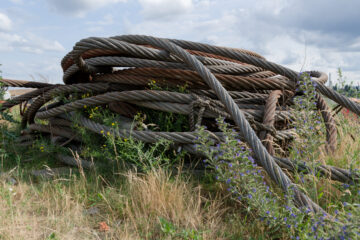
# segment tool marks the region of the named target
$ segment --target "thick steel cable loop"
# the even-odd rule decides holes
[[[149,44],[166,50],[173,54],[178,56],[200,75],[203,79],[215,92],[217,96],[223,103],[228,111],[233,117],[236,124],[240,129],[248,143],[260,161],[262,166],[273,180],[281,186],[286,193],[290,186],[295,195],[294,200],[299,207],[304,207],[309,208],[312,212],[325,211],[298,189],[276,163],[270,154],[266,150],[259,139],[242,112],[239,109],[234,101],[225,89],[210,71],[194,57],[177,45],[174,44],[165,39],[154,38],[148,36],[128,35],[126,36],[121,36],[121,39],[132,43],[141,44]],[[236,52],[238,55],[249,57],[248,55]],[[260,61],[267,63],[266,61],[258,59]]]
[[[62,136],[68,138],[72,138],[79,141],[81,139],[75,135],[77,134],[75,133],[69,128],[62,127],[58,126],[54,126],[38,124],[33,124],[29,125],[29,131],[34,131],[43,132],[59,136]]]
[[[23,102],[28,101],[33,98],[35,98],[44,93],[56,87],[56,85],[52,86],[38,89],[32,91],[18,96],[6,101],[6,102],[1,105],[0,110],[0,111],[4,111],[6,109],[10,108]]]
[[[268,89],[272,90],[281,89],[292,90],[296,86],[291,82],[287,81],[283,81],[276,79],[260,78],[241,76],[236,75],[214,74],[217,79],[226,86],[232,89],[237,90],[262,89]],[[121,74],[141,76],[164,78],[170,78],[195,82],[201,82],[202,80],[200,76],[196,72],[188,70],[170,69],[144,68],[137,68],[133,69],[129,69],[121,70],[116,73]]]
[[[265,105],[264,115],[263,122],[264,125],[273,126],[275,122],[276,110],[276,106],[280,97],[282,93],[282,91],[280,90],[276,90],[270,93]],[[268,151],[270,155],[275,155],[275,153],[274,149],[272,145],[273,138],[271,134],[269,134],[265,131],[261,131],[259,135],[259,138],[263,141],[264,145]]]
[[[211,54],[219,55],[225,57],[229,57],[227,56],[223,56],[223,55],[208,51],[206,51],[206,48],[201,49],[199,48],[197,49],[193,47],[186,47],[180,44],[183,43],[188,43],[188,46],[192,46],[196,45],[203,46],[210,46],[212,45],[203,44],[189,41],[172,39],[158,38],[160,41],[166,40],[170,41],[183,48],[183,49],[192,50],[208,53],[213,53]],[[233,48],[221,47],[217,47],[219,48],[226,49],[231,52],[234,52],[246,55],[255,57],[260,59],[264,59],[264,57],[252,51],[245,50],[243,49]],[[135,38],[140,37],[147,37],[149,36],[141,35],[124,35],[120,36],[114,36],[110,38],[119,40],[123,41],[130,42],[137,44],[141,44],[140,42],[136,42]]]
[[[235,59],[255,66],[260,67],[287,77],[295,82],[299,79],[299,73],[290,69],[274,63],[237,52],[233,52],[228,49],[201,43],[190,42],[188,41],[171,39],[171,41],[184,48],[189,49],[200,51],[203,51]],[[352,101],[348,98],[325,86],[322,82],[322,77],[316,87],[319,92],[332,100],[347,108],[353,112],[360,116],[360,105]],[[119,38],[124,40],[128,38],[133,39],[131,35]],[[315,71],[311,71],[310,74],[315,74]],[[319,78],[322,74],[316,74]]]
[[[244,63],[240,61],[229,58],[222,56],[214,54],[198,51],[191,50],[187,49],[183,49],[185,50],[191,54],[195,56],[200,56],[207,57],[211,58],[218,59],[226,61],[226,63],[224,65],[228,66],[234,64],[232,63],[238,64],[251,66],[251,65]],[[262,55],[261,58],[263,58]]]
[[[230,58],[262,68],[287,77],[295,82],[297,82],[300,75],[299,73],[290,69],[269,61],[248,55],[237,51],[233,51],[227,48],[215,46],[208,45],[208,44],[192,42],[183,40],[169,39],[168,40],[174,43],[183,48],[193,50],[206,52],[219,55]],[[322,94],[350,110],[360,116],[360,105],[352,101],[348,98],[339,94],[335,91],[325,86],[320,80],[317,85],[316,89]],[[124,35],[120,36],[112,37],[121,40],[141,44],[143,38],[148,36],[136,35]],[[315,71],[312,71],[311,74],[315,74]]]
[[[42,88],[47,87],[54,86],[54,84],[51,84],[39,82],[30,81],[16,80],[4,79],[4,78],[0,80],[1,84],[2,82],[5,86],[12,87],[17,87],[34,88]]]
[[[79,100],[47,110],[37,112],[36,117],[42,119],[58,115],[62,113],[72,111],[77,109],[81,109],[85,106],[94,106],[102,104],[106,104],[115,101],[122,101],[131,103],[140,106],[146,107],[151,109],[188,115],[191,113],[191,108],[190,104],[195,100],[191,95],[179,93],[163,91],[156,91],[154,90],[150,92],[148,90],[144,91],[134,90],[135,91],[113,92],[95,96]],[[214,108],[208,108],[204,114],[205,117],[216,118],[220,115],[231,120],[232,117],[224,111],[224,106],[219,102],[214,100],[212,102],[218,107]],[[50,93],[40,100],[35,101],[33,105],[29,108],[27,116],[29,122],[33,123],[33,113],[45,102],[51,99],[54,95],[55,90],[52,94]],[[243,110],[247,119],[251,120],[262,121],[263,110],[257,110],[246,108]],[[276,111],[275,121],[292,121],[293,117],[290,111]],[[57,93],[65,93],[62,91],[57,91]],[[237,106],[241,106],[241,102],[240,104]]]
[[[68,57],[69,55],[81,70],[90,74],[96,72],[97,68],[91,65],[87,64],[82,57],[82,54],[87,51],[92,49],[92,48],[108,50],[116,50],[122,53],[136,57],[141,58],[153,59],[158,61],[164,60],[176,62],[180,62],[178,58],[171,55],[164,51],[137,45],[109,38],[97,38],[94,37],[90,38],[84,39],[75,44],[72,53],[66,56]],[[217,59],[213,59],[206,57],[196,56],[200,61],[207,65],[212,64],[219,65],[228,64],[228,62],[223,60]],[[68,79],[64,78],[64,82],[68,84]]]
[[[110,92],[79,100],[61,106],[56,108],[51,109],[47,111],[39,112],[36,114],[36,118],[42,119],[51,117],[56,116],[62,113],[72,111],[76,109],[82,108],[85,106],[94,106],[108,103],[116,101],[159,101],[179,103],[185,103],[190,102],[194,100],[192,96],[188,94],[184,94],[175,92],[162,91],[146,90],[133,90],[135,91]]]
[[[250,98],[261,98],[266,99],[268,96],[268,94],[255,93],[251,92],[243,91],[228,91],[230,95],[233,99]],[[196,90],[191,89],[190,91],[198,95],[201,95],[209,97],[215,99],[213,98],[217,98],[214,91],[212,90]]]
[[[92,58],[85,60],[86,64],[96,67],[106,66],[119,67],[148,67],[163,68],[182,69],[186,69],[186,65],[179,63],[152,60],[126,57],[106,56],[108,57],[98,57]],[[213,73],[228,74],[236,75],[243,74],[253,74],[247,77],[253,77],[264,78],[274,76],[274,73],[268,71],[264,71],[260,68],[249,65],[233,64],[235,65],[222,66],[212,65],[208,67]],[[80,70],[76,64],[71,65],[71,66],[64,70],[64,80],[69,78]]]
[[[26,127],[26,122],[32,123],[34,122],[34,118],[37,110],[41,108],[41,106],[55,97],[61,95],[61,94],[76,93],[92,92],[94,93],[105,92],[111,89],[109,83],[86,83],[84,84],[77,84],[60,86],[49,91],[44,94],[43,96],[36,99],[25,112],[22,121],[22,127]]]
[[[357,103],[331,89],[319,82],[316,87],[316,88],[320,93],[339,104],[344,107],[348,109],[357,115],[360,116],[360,104]]]
[[[172,39],[165,39],[159,38],[160,41],[168,40],[169,41],[176,44],[178,46],[185,49],[200,51],[214,54],[226,57],[259,67],[263,68],[278,74],[284,75],[292,79],[297,79],[298,75],[295,71],[281,66],[275,63],[267,61],[262,57],[258,57],[228,48],[210,45],[202,43],[193,42],[189,41]],[[142,35],[124,35],[120,36],[111,37],[119,40],[139,44],[143,43],[143,39],[149,37]]]
[[[320,111],[325,124],[326,130],[327,149],[328,151],[333,153],[335,151],[337,144],[337,131],[335,119],[334,119],[328,106],[323,98],[318,94],[316,94],[317,106],[317,107]]]

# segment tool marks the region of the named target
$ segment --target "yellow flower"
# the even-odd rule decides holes
[[[129,140],[126,138],[124,138],[123,141],[126,142]]]
[[[87,106],[86,105],[83,106],[86,110]]]
[[[106,147],[108,145],[104,144],[103,147]]]
[[[95,108],[94,110],[98,110],[98,106],[96,107]]]
[[[110,125],[115,126],[115,123],[114,122]]]
[[[152,83],[155,84],[157,82],[154,80],[152,80]]]
[[[93,118],[93,114],[90,114],[89,117],[90,119]]]
[[[102,130],[99,132],[102,134],[105,132]]]
[[[110,132],[108,130],[107,135],[110,136]]]

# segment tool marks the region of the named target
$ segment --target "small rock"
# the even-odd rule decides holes
[[[94,215],[99,214],[100,211],[99,210],[97,207],[90,207],[90,208],[85,210],[84,213],[86,215]]]

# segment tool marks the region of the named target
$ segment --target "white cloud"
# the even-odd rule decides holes
[[[24,44],[26,41],[26,39],[25,39],[19,35],[15,34],[0,32],[0,52],[8,52],[13,50],[14,48],[14,44]]]
[[[30,33],[25,34],[25,36],[21,36],[17,34],[3,33],[0,32],[0,52],[7,52],[15,50],[13,49],[18,49],[22,51],[40,54],[45,51],[58,52],[62,52],[66,49],[57,41],[52,41],[35,35]]]
[[[3,31],[10,31],[12,28],[12,22],[10,18],[6,15],[4,13],[0,13],[0,32]]]
[[[172,18],[178,15],[179,15],[190,12],[193,8],[193,4],[192,0],[139,0],[139,2],[142,8],[142,12],[141,12],[146,19],[157,19]]]
[[[100,8],[110,4],[118,3],[122,2],[126,2],[128,0],[73,0],[47,0],[50,5],[52,9],[62,14],[74,16],[79,17],[84,17],[86,13],[92,10]]]

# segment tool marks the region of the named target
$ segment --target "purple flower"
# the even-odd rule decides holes
[[[226,180],[227,185],[228,184],[232,181],[231,180],[230,178]]]

